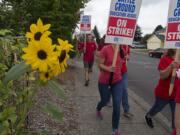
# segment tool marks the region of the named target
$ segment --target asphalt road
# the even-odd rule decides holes
[[[129,84],[129,88],[134,91],[134,92],[145,100],[148,104],[153,105],[154,101],[154,90],[159,79],[159,73],[157,69],[158,64],[160,59],[158,58],[152,58],[150,57],[146,54],[134,52],[134,49],[131,54],[131,57],[129,62],[128,63],[128,70]],[[164,116],[168,118],[168,120],[171,120],[171,115],[169,106],[166,106],[162,112]]]

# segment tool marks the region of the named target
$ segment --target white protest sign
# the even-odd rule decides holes
[[[111,4],[110,8],[109,19],[107,29],[106,37],[105,41],[106,43],[121,44],[125,44],[130,45],[132,44],[135,32],[137,20],[139,13],[142,1],[143,0],[111,0]]]
[[[83,31],[91,31],[91,16],[89,15],[81,15],[80,24],[80,30]]]

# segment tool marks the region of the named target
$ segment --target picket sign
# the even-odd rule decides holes
[[[91,16],[90,15],[86,15],[82,14],[80,20],[80,31],[91,31]]]
[[[168,17],[166,33],[165,48],[172,49],[178,49],[176,50],[175,61],[177,61],[179,60],[180,50],[180,0],[170,0],[169,3],[169,8]],[[176,78],[176,69],[174,69],[172,75],[169,91],[169,95],[171,95],[173,91],[175,78]]]
[[[86,32],[91,31],[91,16],[90,15],[86,15],[82,14],[80,20],[80,32],[81,30],[84,34],[85,35],[84,40],[84,47],[83,50],[84,48],[84,53],[86,53]]]
[[[140,8],[141,6],[142,0],[111,0],[111,2],[109,16],[106,35],[105,42],[106,43],[116,44],[113,60],[112,66],[115,67],[119,49],[119,45],[124,44],[128,45],[132,45],[136,28],[137,19],[139,15]]]

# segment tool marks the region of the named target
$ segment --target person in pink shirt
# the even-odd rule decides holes
[[[118,55],[115,68],[114,66],[113,68],[112,65],[114,54],[115,48],[114,50],[115,45],[106,45],[108,46],[104,46],[100,52],[99,57],[99,65],[100,71],[99,75],[98,84],[100,96],[100,100],[98,104],[97,103],[96,112],[97,118],[102,119],[103,119],[102,113],[101,112],[102,108],[106,106],[109,100],[110,96],[111,94],[112,96],[113,105],[112,124],[112,135],[120,135],[118,128],[119,127],[120,113],[120,107],[122,99],[123,90],[122,77],[121,70],[122,64],[122,60],[120,54]],[[110,75],[113,73],[113,76]],[[110,78],[112,77],[112,81]],[[111,89],[108,88],[111,87]]]
[[[93,66],[94,62],[94,58],[95,54],[97,48],[96,43],[94,40],[94,37],[90,34],[88,34],[87,37],[87,41],[85,45],[83,44],[85,43],[79,43],[78,48],[78,50],[83,52],[84,53],[83,57],[83,61],[85,70],[85,86],[88,86],[89,84],[89,78],[90,74],[92,71]]]

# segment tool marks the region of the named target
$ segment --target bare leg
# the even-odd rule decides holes
[[[85,80],[88,81],[89,79],[89,72],[87,68],[85,68]]]
[[[89,84],[89,73],[88,68],[85,68],[85,86],[88,86]]]

